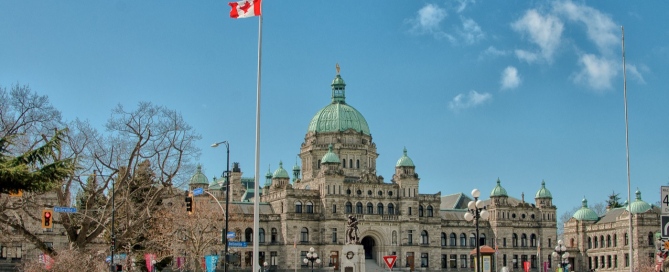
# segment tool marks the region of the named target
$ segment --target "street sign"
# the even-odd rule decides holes
[[[247,242],[231,241],[229,241],[228,244],[229,247],[247,247]]]
[[[235,237],[235,232],[233,231],[228,231],[226,236],[228,240],[229,239],[234,239]]]
[[[661,186],[661,201],[660,199],[661,214],[665,215],[669,215],[669,186]]]
[[[75,213],[77,212],[77,208],[75,207],[54,207],[53,210],[54,212],[65,213]]]
[[[661,234],[662,238],[669,238],[669,216],[667,215],[662,215],[661,218]]]
[[[204,189],[202,188],[197,188],[193,190],[193,195],[198,196],[196,195],[200,195],[204,193]]]
[[[383,260],[391,271],[396,261],[397,257],[396,255],[391,255],[389,256],[383,256]]]

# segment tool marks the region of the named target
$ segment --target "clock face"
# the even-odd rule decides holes
[[[352,259],[354,255],[354,252],[353,251],[349,251],[346,253],[346,257],[349,259]]]

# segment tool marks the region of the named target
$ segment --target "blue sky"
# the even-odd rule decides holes
[[[531,200],[544,179],[560,214],[578,206],[585,195],[591,204],[603,201],[614,191],[627,199],[624,105],[620,26],[625,26],[632,190],[640,189],[647,202],[659,201],[659,186],[669,184],[668,78],[661,75],[669,69],[669,31],[666,27],[669,3],[656,1],[308,1],[263,1],[261,141],[260,175],[277,168],[281,159],[287,169],[293,167],[311,117],[330,102],[330,83],[336,73],[334,64],[339,63],[347,86],[347,102],[364,114],[378,148],[377,172],[389,181],[405,146],[421,178],[421,193],[453,194],[479,188],[487,198],[498,177],[511,196]],[[240,162],[245,177],[254,175],[255,118],[258,18],[230,20],[227,1],[197,1],[0,1],[0,85],[29,84],[36,93],[47,95],[67,120],[86,119],[101,129],[116,104],[134,108],[140,100],[178,110],[202,137],[200,161],[208,177],[220,176],[225,167],[225,150],[208,147],[213,142],[229,140],[232,161]]]

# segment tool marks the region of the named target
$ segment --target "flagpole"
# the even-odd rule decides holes
[[[259,166],[260,144],[260,114],[261,92],[261,72],[262,40],[262,11],[259,17],[258,36],[258,55],[257,78],[257,91],[256,114],[256,135],[255,152],[254,197],[254,212],[253,235],[254,236],[253,243],[253,272],[260,271],[259,256],[259,204],[260,200],[259,193],[260,195],[259,186]]]
[[[629,142],[628,125],[628,115],[627,100],[626,77],[625,50],[624,35],[624,28],[625,27],[621,26],[622,57],[623,65],[623,73],[624,95],[625,128],[626,153],[627,179],[628,198],[627,209],[629,213],[629,233],[628,238],[629,244],[629,264],[630,272],[634,272],[633,259],[634,261],[633,252],[633,245],[632,218],[631,207],[630,209],[631,201],[631,192],[630,169]]]

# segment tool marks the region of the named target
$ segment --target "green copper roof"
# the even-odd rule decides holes
[[[498,177],[496,187],[493,189],[490,195],[490,197],[498,197],[503,196],[508,197],[507,191],[501,186],[501,182],[499,178]]]
[[[197,168],[196,172],[190,179],[189,184],[208,184],[208,180],[206,176],[202,173],[201,166],[202,165],[198,165]]]
[[[284,178],[288,179],[289,177],[288,173],[282,166],[282,162],[280,161],[278,169],[274,171],[273,178]]]
[[[600,218],[599,217],[596,213],[587,206],[587,200],[584,198],[582,201],[582,207],[574,213],[573,218],[580,221],[596,221]]]
[[[271,165],[269,169],[268,167],[268,171],[265,176],[267,180],[268,179],[271,179],[273,175],[272,174],[271,169],[270,171]]]
[[[399,158],[396,164],[396,167],[415,167],[415,166],[412,160],[407,155],[407,151],[406,146],[403,151],[403,156]]]
[[[331,143],[328,147],[328,152],[323,156],[321,160],[321,164],[330,163],[340,163],[339,158],[333,151],[333,146]]]
[[[552,195],[549,190],[545,187],[545,181],[542,180],[542,186],[540,190],[535,194],[535,198],[548,198],[552,199]]]
[[[629,207],[629,211],[634,214],[644,213],[645,212],[651,209],[651,205],[641,199],[641,193],[637,188],[636,195],[636,199],[634,202],[633,201]]]
[[[323,108],[315,114],[310,123],[308,128],[308,132],[316,132],[320,133],[325,132],[338,132],[350,129],[363,133],[367,135],[371,135],[368,124],[362,114],[354,108],[346,104],[345,99],[345,85],[344,81],[338,73],[331,85],[332,87],[332,99],[331,103]]]

